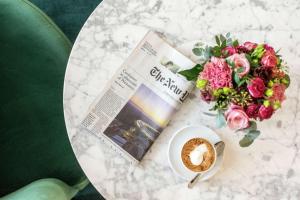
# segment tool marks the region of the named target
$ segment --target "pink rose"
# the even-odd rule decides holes
[[[256,119],[258,117],[258,113],[260,106],[261,105],[256,104],[252,104],[248,106],[246,110],[246,113],[250,119],[251,118]]]
[[[243,129],[249,127],[249,119],[247,115],[242,108],[242,107],[235,105],[231,105],[231,107],[226,111],[225,116],[227,123],[228,127],[234,130],[238,130]]]
[[[263,97],[266,87],[265,88],[264,81],[262,79],[257,77],[257,78],[252,79],[250,83],[247,87],[249,92],[251,96],[255,98],[259,98]]]
[[[254,50],[257,46],[257,44],[256,43],[248,42],[250,41],[246,42],[242,45],[249,51],[250,51]]]
[[[266,51],[263,55],[262,59],[261,60],[261,64],[266,67],[272,67],[270,68],[276,67],[277,63],[277,59],[276,55],[272,52],[270,51]]]
[[[222,53],[226,55],[226,51],[227,53],[227,55],[232,55],[238,53],[237,49],[235,47],[231,46],[229,46],[225,47],[222,51]]]
[[[264,44],[264,49],[267,51],[272,52],[270,53],[275,54],[275,52],[274,48],[268,45],[269,44]]]
[[[250,64],[244,53],[240,54],[233,54],[232,56],[228,57],[229,60],[234,63],[236,68],[234,69],[236,70],[239,72],[237,72],[240,78],[241,77],[242,77],[248,74],[250,70]],[[242,68],[242,70],[240,73],[238,70],[241,68]]]
[[[272,107],[272,106],[265,107],[263,104],[259,109],[258,115],[261,121],[262,120],[271,118],[272,114],[273,114],[274,110]]]

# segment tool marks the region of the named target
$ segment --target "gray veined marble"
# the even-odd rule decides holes
[[[65,79],[64,92],[64,108],[66,124],[70,140],[79,163],[94,186],[108,199],[152,200],[161,199],[186,199],[190,200],[209,199],[257,200],[261,199],[276,200],[287,199],[296,200],[300,199],[300,126],[299,102],[300,94],[299,88],[300,80],[300,0],[275,0],[271,1],[255,0],[139,0],[104,0],[92,14],[81,31],[73,48],[68,65]],[[258,140],[249,148],[241,149],[238,144],[240,136],[226,128],[216,129],[213,120],[202,112],[210,107],[196,98],[190,98],[179,113],[174,117],[169,126],[154,144],[140,165],[136,167],[130,165],[93,135],[84,133],[77,128],[78,125],[96,96],[102,91],[105,85],[116,70],[147,31],[153,29],[164,33],[170,41],[179,46],[188,42],[197,40],[211,41],[214,34],[230,32],[242,41],[248,40],[259,42],[266,41],[278,48],[282,48],[281,53],[289,63],[292,80],[292,84],[287,92],[287,99],[283,105],[283,109],[277,112],[271,120],[259,124],[262,133]],[[226,141],[225,160],[222,170],[208,181],[200,184],[191,190],[187,189],[185,182],[175,176],[167,164],[167,145],[174,131],[186,124],[205,124],[213,129]]]

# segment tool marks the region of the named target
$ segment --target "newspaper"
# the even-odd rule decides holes
[[[81,125],[90,132],[101,138],[114,149],[131,161],[137,162],[142,160],[145,154],[156,139],[167,125],[174,114],[180,107],[192,89],[194,85],[176,72],[181,70],[193,67],[195,63],[175,49],[170,45],[155,32],[149,31],[125,61],[107,86],[104,91],[95,101]]]

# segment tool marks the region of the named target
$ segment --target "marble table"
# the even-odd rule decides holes
[[[137,200],[178,199],[196,200],[217,199],[251,200],[264,199],[300,199],[300,107],[299,103],[300,95],[299,87],[300,81],[300,0],[275,0],[271,1],[255,0],[161,0],[104,0],[91,15],[82,29],[74,45],[67,68],[64,85],[64,111],[67,130],[73,149],[80,164],[89,179],[99,192],[107,199]],[[287,93],[287,99],[283,105],[284,109],[278,111],[272,119],[258,126],[263,131],[258,140],[249,148],[240,149],[238,142],[240,135],[234,133],[227,128],[217,129],[212,118],[202,113],[210,107],[193,95],[188,99],[181,111],[176,114],[168,127],[153,145],[150,151],[138,166],[133,166],[109,148],[93,135],[84,133],[79,130],[78,126],[91,104],[107,83],[114,73],[149,28],[161,32],[175,45],[179,47],[190,41],[211,41],[214,34],[230,32],[242,41],[249,40],[260,42],[266,41],[272,44],[277,48],[282,48],[281,53],[290,65],[292,83]],[[176,176],[171,170],[167,161],[167,147],[170,139],[176,130],[185,125],[191,125],[202,124],[211,127],[226,141],[225,158],[222,169],[211,179],[198,185],[191,190],[186,188],[186,182]]]

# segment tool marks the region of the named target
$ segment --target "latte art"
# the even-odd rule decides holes
[[[211,143],[206,140],[202,138],[193,138],[184,144],[183,149],[182,147],[181,157],[184,165],[189,169],[196,172],[200,172],[208,170],[214,163],[216,157],[214,148],[211,144]]]
[[[204,152],[205,154],[208,150],[205,144],[201,144],[192,151],[190,152],[189,156],[192,164],[195,165],[200,165],[203,161]]]

